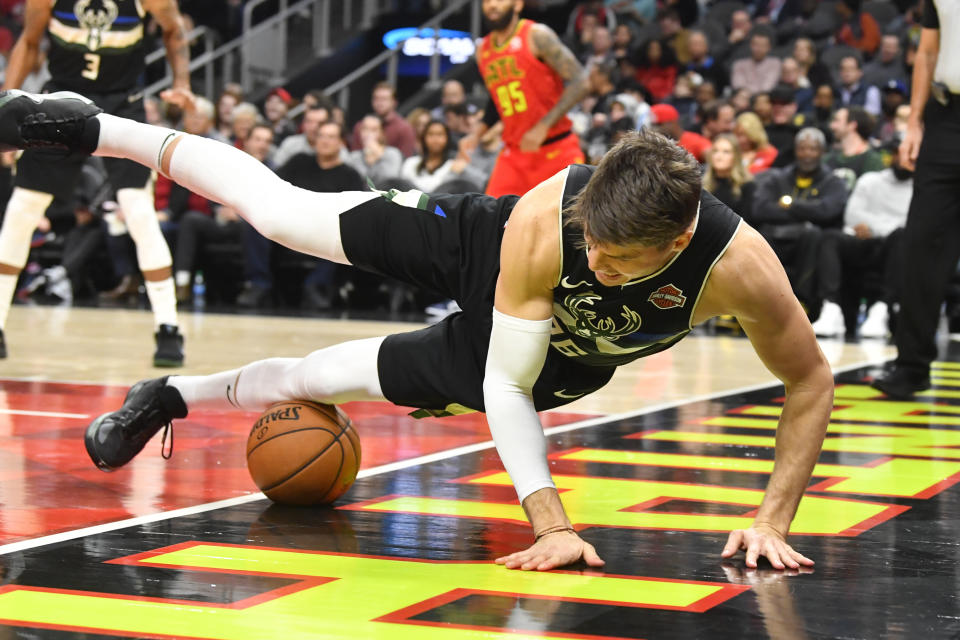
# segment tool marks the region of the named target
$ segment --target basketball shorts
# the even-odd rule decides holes
[[[554,142],[543,145],[539,150],[529,153],[521,152],[518,148],[506,146],[499,155],[488,182],[486,193],[494,197],[511,194],[522,195],[538,184],[570,165],[584,162],[584,156],[580,148],[578,136],[571,133]]]
[[[500,245],[504,228],[517,196],[507,196],[497,199],[482,194],[417,196],[418,192],[405,192],[401,200],[418,204],[406,207],[385,197],[368,201],[340,215],[341,238],[346,257],[353,265],[456,300],[462,310],[425,329],[387,336],[378,355],[379,380],[385,397],[395,404],[423,409],[434,415],[484,410],[483,382],[491,329],[495,287],[499,271]],[[542,371],[532,391],[537,411],[562,406],[607,384],[615,368],[582,365],[550,348]]]
[[[88,155],[81,153],[52,149],[39,148],[25,150],[18,159],[14,186],[50,194],[67,202],[72,202],[82,166]],[[145,188],[150,180],[151,170],[131,160],[115,158],[103,158],[105,167],[113,188]],[[107,113],[141,122],[145,120],[142,94],[112,93],[108,94],[89,94],[85,96],[93,101]],[[45,93],[64,90],[51,81],[44,89]]]

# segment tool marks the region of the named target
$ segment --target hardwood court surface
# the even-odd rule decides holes
[[[184,637],[189,638],[951,638],[960,635],[957,532],[960,521],[960,350],[936,366],[935,388],[911,403],[892,402],[863,383],[893,351],[879,344],[822,343],[838,374],[837,399],[823,453],[793,526],[791,543],[818,563],[811,571],[746,570],[742,556],[725,563],[718,557],[728,530],[749,524],[771,469],[775,424],[784,394],[741,337],[690,336],[675,348],[625,368],[602,391],[542,417],[549,436],[552,469],[573,523],[608,562],[603,572],[575,568],[542,574],[511,572],[492,564],[492,558],[527,546],[531,535],[479,415],[416,421],[384,403],[346,404],[364,445],[364,468],[357,483],[332,509],[279,508],[257,495],[243,465],[243,445],[253,414],[197,412],[177,424],[174,457],[165,463],[154,440],[129,468],[107,475],[93,468],[83,451],[82,430],[95,415],[118,406],[129,383],[162,373],[149,366],[151,317],[145,312],[15,307],[7,327],[10,356],[0,366],[0,638]],[[209,373],[269,356],[297,356],[334,342],[414,328],[410,325],[334,320],[184,314],[188,364],[179,374]]]

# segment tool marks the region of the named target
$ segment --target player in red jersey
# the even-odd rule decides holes
[[[495,197],[510,194],[521,195],[568,165],[585,161],[578,139],[566,114],[589,90],[587,73],[571,51],[561,43],[555,32],[550,27],[518,17],[524,5],[523,0],[483,0],[482,9],[489,30],[476,53],[477,64],[497,111],[488,110],[483,124],[488,127],[495,123],[497,114],[503,126],[504,147],[492,172],[486,192]]]

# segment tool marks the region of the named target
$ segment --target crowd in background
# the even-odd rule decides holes
[[[885,337],[897,297],[884,273],[897,268],[897,232],[906,219],[912,175],[898,164],[896,149],[909,112],[909,82],[920,31],[921,2],[914,0],[723,0],[706,4],[691,0],[600,0],[574,3],[545,0],[527,3],[533,14],[566,4],[562,22],[550,24],[579,59],[589,77],[591,92],[570,114],[588,162],[596,163],[625,132],[652,126],[688,150],[704,165],[704,186],[765,235],[785,265],[795,291],[824,335],[852,334],[866,311],[862,336]],[[346,113],[319,90],[295,97],[279,86],[259,103],[250,102],[238,86],[228,85],[217,95],[199,99],[197,111],[178,115],[151,98],[146,104],[149,120],[226,142],[252,154],[294,185],[318,191],[376,188],[458,193],[482,191],[501,145],[497,126],[478,137],[473,131],[490,105],[470,63],[453,71],[433,103],[399,114],[395,89],[385,82],[374,86],[366,112]],[[156,183],[156,202],[172,252],[179,302],[197,305],[204,299],[253,309],[288,303],[319,311],[366,304],[396,309],[422,301],[416,292],[274,246],[232,212],[161,178]],[[62,218],[38,234],[38,245],[52,234],[69,246],[70,299],[96,295],[104,302],[136,298],[138,283],[121,216],[107,194],[97,193],[97,162],[95,158],[76,203],[64,203]],[[302,115],[292,121],[288,112],[302,103]],[[86,238],[76,258],[77,236]]]

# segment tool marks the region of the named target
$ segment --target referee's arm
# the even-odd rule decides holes
[[[926,1],[924,11],[924,23],[915,59],[912,77],[910,112],[904,137],[899,150],[900,161],[907,169],[914,170],[923,134],[923,112],[930,95],[930,90],[939,52],[940,38],[939,26],[932,28],[928,25],[939,23],[934,20],[929,20],[931,11],[935,17],[936,8],[931,0]]]

